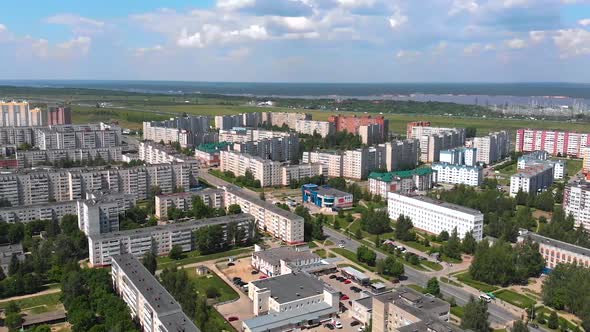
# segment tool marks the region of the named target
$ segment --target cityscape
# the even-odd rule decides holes
[[[586,1],[547,1],[441,0],[430,4],[375,0],[218,0],[180,4],[112,4],[113,13],[90,1],[87,9],[58,1],[35,8],[39,38],[12,18],[0,18],[0,44],[18,45],[19,56],[0,55],[6,76],[0,82],[0,332],[330,332],[575,332],[590,331],[590,89],[588,78],[590,43],[590,7]],[[397,62],[374,70],[385,44],[402,46],[389,56]],[[74,39],[57,43],[63,27]],[[0,8],[11,12],[25,5],[2,4]],[[432,25],[432,32],[421,27],[420,20]],[[138,39],[128,37],[139,29],[144,32]],[[160,40],[156,46],[136,46],[155,40]],[[112,54],[97,50],[111,44]],[[560,72],[547,65],[559,62]],[[336,50],[343,55],[326,60]]]

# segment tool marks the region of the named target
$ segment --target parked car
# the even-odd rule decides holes
[[[334,328],[335,328],[333,324],[329,323],[324,324],[324,327],[330,329],[330,330],[334,330]]]
[[[359,321],[353,320],[350,324],[350,326],[357,326],[361,324]]]
[[[334,274],[333,274],[329,276],[329,279],[335,279],[338,277]]]
[[[340,298],[340,300],[345,301],[345,300],[349,300],[349,296],[348,296],[344,294],[344,296],[343,294]]]
[[[336,279],[337,280],[341,282],[343,282],[345,279],[346,281],[346,279],[340,276],[337,276]]]
[[[260,272],[256,270],[252,270],[251,273],[253,275],[257,274]]]
[[[344,284],[350,284],[352,281],[348,279],[347,278],[344,282]]]
[[[346,246],[344,244],[340,243],[339,246],[339,248],[343,248]]]
[[[235,263],[231,262],[227,264],[228,267],[235,266]]]
[[[236,282],[243,280],[239,277],[233,277],[232,280],[233,283],[236,284],[238,283]]]
[[[229,318],[228,316],[228,321],[231,322],[239,320],[240,319],[236,316],[230,316]]]
[[[343,327],[342,323],[339,321],[337,321],[335,325],[336,329],[342,329]]]

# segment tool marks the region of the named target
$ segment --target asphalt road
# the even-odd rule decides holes
[[[504,308],[499,304],[490,303],[488,306],[489,320],[493,323],[504,325],[519,318],[517,315]],[[468,302],[471,295],[477,296],[477,293],[468,291],[462,288],[455,287],[441,282],[440,286],[442,294],[447,297],[453,296],[456,300],[457,304],[462,305]],[[324,230],[325,235],[334,243],[339,243],[344,240],[344,247],[349,250],[356,252],[356,249],[362,244],[354,239],[349,239],[345,236],[332,229],[325,227]],[[405,274],[410,282],[417,284],[424,287],[431,276],[421,271],[405,266]],[[386,258],[386,255],[376,250],[377,258]]]

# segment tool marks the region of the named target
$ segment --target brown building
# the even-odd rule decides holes
[[[407,123],[407,129],[406,138],[412,138],[412,135],[413,127],[430,127],[431,125],[430,121],[414,121],[416,122],[411,122]]]
[[[71,110],[70,107],[60,106],[50,107],[47,111],[47,122],[43,125],[58,125],[71,124],[72,122]]]
[[[355,115],[351,116],[339,115],[334,115],[329,117],[328,121],[335,124],[335,128],[337,132],[346,130],[348,132],[356,135],[360,135],[360,127],[362,126],[379,125],[378,131],[379,141],[382,142],[386,140],[388,136],[389,124],[389,120],[384,118],[383,116],[379,116],[373,117],[370,115],[358,117]],[[378,141],[373,143],[379,143]]]

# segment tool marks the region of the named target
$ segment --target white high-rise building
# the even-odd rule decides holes
[[[327,167],[327,174],[323,174],[329,177],[343,177],[343,156],[341,152],[333,151],[314,151],[312,152],[303,152],[302,163],[319,163]]]
[[[415,168],[419,162],[420,150],[419,141],[416,139],[409,139],[405,140],[400,140],[384,143],[386,156],[385,158],[386,162],[386,167],[388,172]]]
[[[327,171],[327,166],[317,163],[307,163],[309,164],[287,165],[281,167],[281,177],[282,185],[286,186],[290,185],[292,180],[299,181],[306,178],[311,178],[315,176],[324,175]]]
[[[227,171],[231,171],[236,176],[244,176],[247,171],[251,172],[255,180],[259,180],[261,187],[266,187],[270,186],[281,185],[281,175],[280,171],[282,164],[279,162],[268,160],[234,151],[220,151],[220,170],[224,172]]]
[[[510,196],[514,198],[520,190],[528,194],[535,194],[551,186],[554,180],[554,168],[552,163],[543,163],[541,164],[535,164],[527,166],[523,169],[520,169],[519,172],[511,176],[510,180]]]
[[[447,163],[456,165],[475,166],[477,157],[477,149],[473,148],[466,148],[463,147],[440,151],[440,156],[439,161],[442,163]]]
[[[87,236],[104,233],[114,232],[119,230],[119,215],[123,213],[130,208],[136,203],[136,196],[131,194],[105,194],[100,192],[96,193],[87,193],[87,199],[77,201],[78,226]]]
[[[440,151],[463,146],[465,143],[466,133],[464,128],[447,128],[423,126],[413,126],[408,133],[410,139],[419,139],[421,152],[420,159],[423,162],[434,162],[439,161]]]
[[[323,137],[333,134],[335,131],[335,124],[327,121],[303,120],[297,120],[296,125],[295,131],[302,134],[312,135],[316,133]]]
[[[567,185],[564,190],[563,208],[566,216],[571,214],[574,218],[576,226],[580,226],[585,227],[586,231],[590,231],[590,183],[586,182],[582,182],[580,183],[572,183]]]
[[[416,196],[412,197],[390,192],[388,195],[388,210],[390,219],[397,219],[402,215],[411,219],[414,227],[428,232],[434,234],[439,234],[443,231],[447,231],[450,234],[456,227],[459,238],[463,238],[467,232],[471,232],[474,238],[479,242],[483,236],[483,214],[479,211],[461,206],[431,199],[424,196]]]
[[[499,132],[495,132],[483,137],[475,137],[473,140],[473,146],[477,151],[477,162],[482,162],[488,165],[493,163],[506,157],[510,150],[510,135],[505,131],[501,131]]]
[[[475,166],[456,165],[447,163],[433,163],[431,168],[435,171],[435,182],[442,183],[459,184],[463,184],[471,186],[478,186],[482,184],[483,180],[483,167]]]

